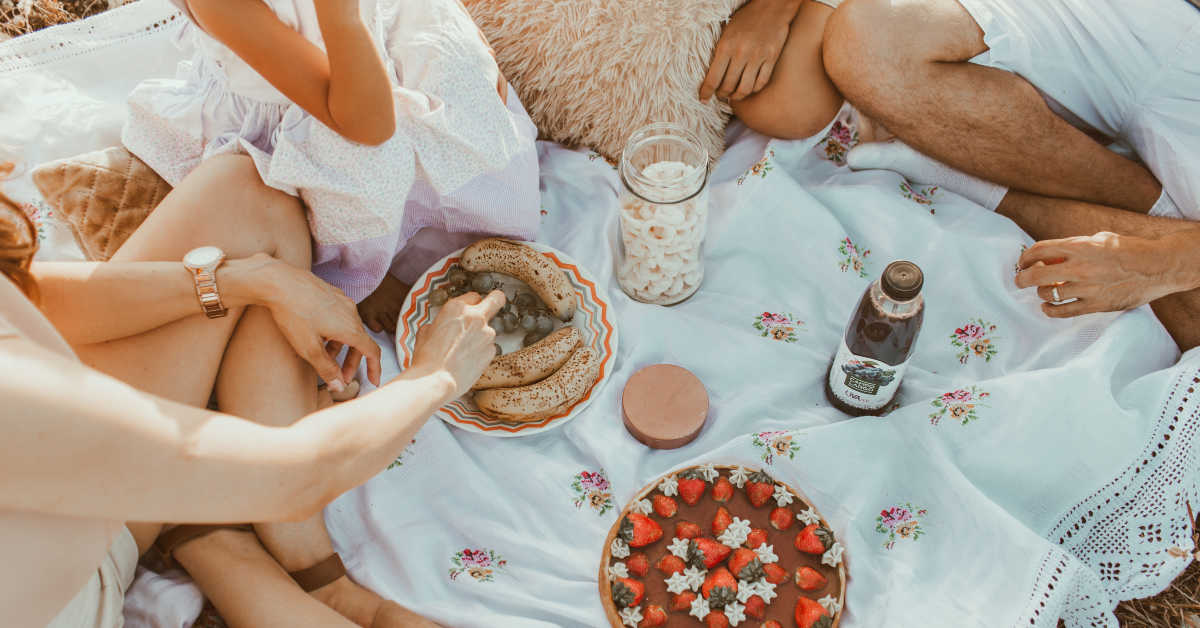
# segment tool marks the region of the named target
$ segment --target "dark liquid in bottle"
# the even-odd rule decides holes
[[[924,312],[923,298],[918,294],[911,296],[909,301],[899,302],[889,296],[888,278],[886,271],[882,289],[874,286],[865,292],[847,327],[844,338],[848,349],[853,355],[880,363],[879,367],[867,366],[860,372],[862,378],[884,386],[892,382],[893,372],[883,366],[899,366],[908,360],[921,329]],[[895,397],[895,393],[885,399],[880,399],[879,407],[865,408],[849,405],[833,393],[828,375],[825,382],[826,396],[832,405],[841,411],[854,416],[859,416],[882,413]],[[830,369],[842,369],[836,359]]]

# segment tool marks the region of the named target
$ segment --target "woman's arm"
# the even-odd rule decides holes
[[[377,145],[389,139],[395,132],[395,115],[390,81],[384,64],[368,30],[362,22],[357,0],[314,0],[326,51],[322,50],[280,21],[267,5],[258,0],[188,0],[190,10],[202,28],[227,46],[288,98],[347,139],[364,144]]]
[[[193,278],[181,262],[35,262],[31,269],[39,284],[42,311],[72,345],[90,344],[141,333],[189,316],[201,315]],[[269,308],[281,331],[298,354],[311,364],[324,381],[348,380],[365,356],[369,380],[378,384],[380,349],[363,330],[354,304],[343,293],[305,270],[293,267],[265,254],[258,254],[249,258],[230,260],[218,268],[216,275],[224,306],[231,308],[257,304]],[[340,367],[325,349],[329,341],[352,348]]]
[[[181,262],[34,262],[31,271],[37,279],[41,295],[40,308],[71,345],[91,344],[138,334],[201,312],[192,275]],[[276,260],[264,255],[252,258],[227,260],[216,272],[223,304],[230,309],[261,303],[264,273]]]
[[[292,520],[306,518],[341,493],[369,479],[393,460],[437,407],[468,389],[493,356],[494,333],[486,324],[503,303],[503,294],[495,293],[481,302],[477,295],[449,302],[432,325],[422,330],[413,368],[372,394],[314,413],[288,428],[269,428],[219,413],[188,407],[150,396],[20,338],[0,339],[0,372],[22,375],[0,378],[4,412],[0,412],[0,434],[4,441],[4,455],[0,457],[0,508],[116,521],[156,521],[223,522]]]

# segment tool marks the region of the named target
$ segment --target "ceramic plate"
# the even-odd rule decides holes
[[[583,345],[591,348],[601,356],[600,374],[592,388],[580,401],[563,413],[528,423],[510,423],[489,418],[477,408],[470,393],[451,402],[437,411],[436,417],[465,430],[501,437],[511,437],[537,434],[557,427],[575,418],[587,407],[611,374],[617,350],[618,337],[610,305],[594,277],[565,254],[552,248],[538,243],[521,243],[544,254],[566,273],[577,299],[577,311],[572,321],[555,326],[572,325],[578,328],[584,338]],[[448,272],[460,262],[463,249],[451,254],[436,263],[417,280],[402,306],[396,337],[398,358],[402,369],[407,369],[411,363],[416,331],[422,325],[432,321],[439,308],[430,304],[429,295],[435,289],[445,284]],[[506,353],[520,349],[524,332],[519,330],[515,333],[498,335],[497,341]],[[522,282],[510,276],[495,274],[510,300],[517,290],[528,289]]]

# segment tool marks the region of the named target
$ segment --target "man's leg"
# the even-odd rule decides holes
[[[1200,230],[1200,223],[1153,217],[1082,202],[1042,197],[1011,190],[996,210],[1015,222],[1030,235],[1039,240],[1057,239],[1075,236],[1088,236],[1104,231],[1150,239],[1155,239],[1184,230]],[[1151,302],[1152,309],[1183,351],[1200,345],[1200,289],[1170,295]]]
[[[1013,188],[1051,197],[1076,199],[1146,213],[1160,197],[1161,185],[1147,169],[1104,148],[1052,112],[1033,85],[1015,74],[966,62],[987,49],[980,27],[957,0],[848,0],[831,17],[825,34],[824,57],[826,70],[844,96],[867,115],[876,119],[909,145],[963,171]]]

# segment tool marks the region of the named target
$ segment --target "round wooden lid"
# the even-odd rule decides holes
[[[671,449],[680,447],[690,442],[698,435],[706,420],[709,408],[708,394],[702,382],[688,370],[672,364],[658,364],[644,367],[628,379],[622,395],[622,406],[624,423],[628,431],[641,442],[652,448]]]

